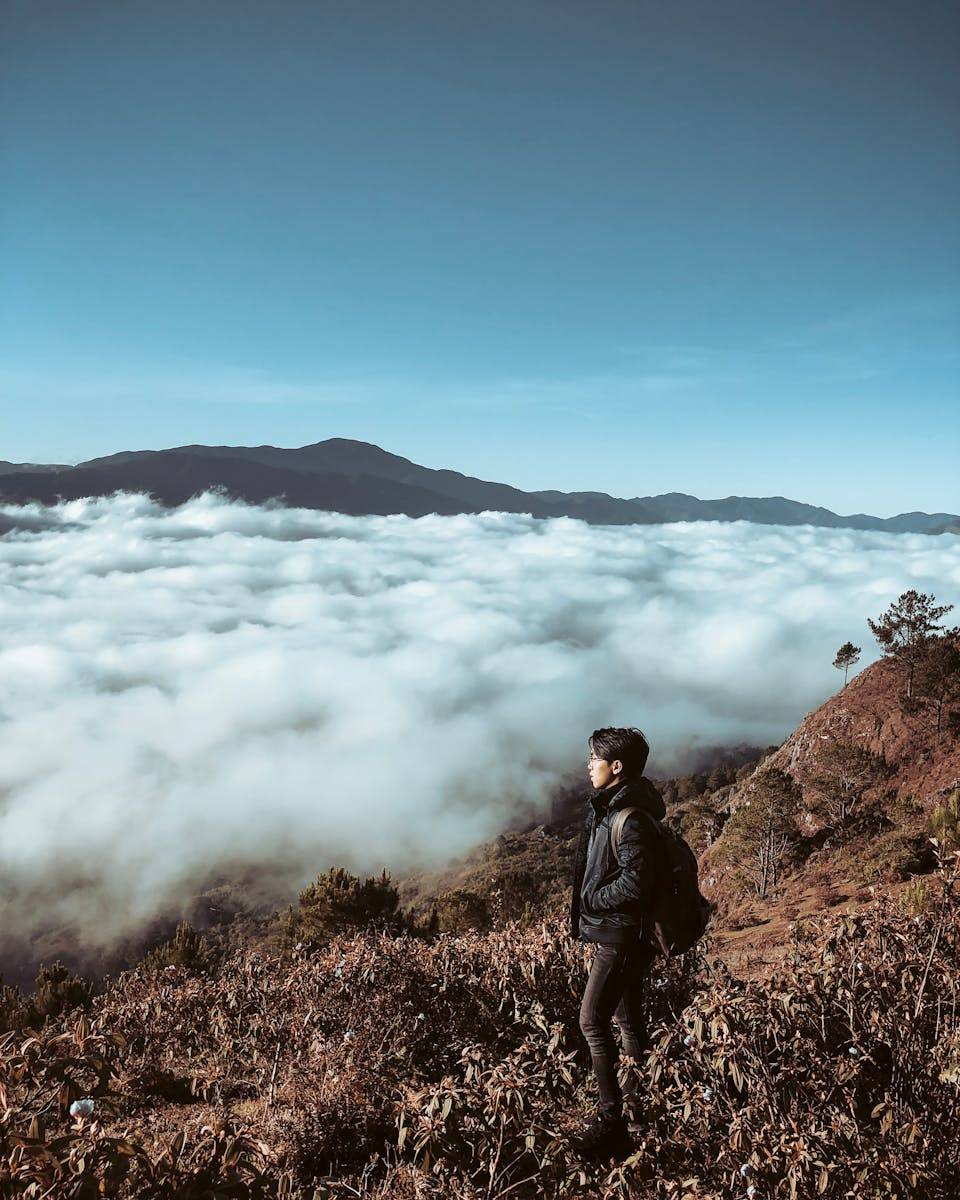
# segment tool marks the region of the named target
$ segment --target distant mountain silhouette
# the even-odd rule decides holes
[[[0,475],[20,473],[32,473],[67,470],[73,469],[70,464],[49,464],[15,463],[0,459]]]
[[[505,484],[477,479],[455,471],[426,468],[367,442],[333,438],[298,448],[189,445],[160,451],[127,451],[70,466],[38,466],[0,462],[0,499],[16,503],[108,495],[117,490],[147,491],[161,503],[174,506],[207,489],[218,486],[232,496],[256,503],[275,497],[292,506],[329,510],[355,515],[475,513],[490,510],[530,514],[536,517],[571,516],[596,524],[655,524],[697,520],[730,521],[921,533],[953,532],[960,521],[958,514],[912,512],[885,519],[860,513],[846,516],[779,496],[759,498],[734,496],[708,501],[681,492],[625,499],[599,492],[523,491]]]

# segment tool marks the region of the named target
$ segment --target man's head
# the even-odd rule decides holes
[[[587,741],[591,752],[587,764],[591,783],[594,789],[601,789],[622,783],[627,779],[639,777],[643,773],[649,752],[649,747],[645,736],[639,729],[608,727],[594,731]]]

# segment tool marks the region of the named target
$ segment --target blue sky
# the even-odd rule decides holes
[[[624,2],[215,2],[5,3],[0,66],[1,277],[0,286],[0,459],[67,462],[117,450],[194,442],[297,445],[333,436],[364,438],[416,460],[530,488],[593,489],[629,496],[680,490],[703,496],[782,494],[845,512],[960,511],[960,140],[960,14],[948,3]]]

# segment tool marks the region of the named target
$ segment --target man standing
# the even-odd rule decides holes
[[[571,936],[597,945],[580,1010],[580,1028],[588,1045],[599,1092],[599,1114],[575,1143],[580,1152],[600,1152],[621,1146],[640,1119],[640,1099],[635,1089],[622,1095],[617,1076],[617,1051],[610,1020],[619,1026],[624,1053],[637,1061],[648,1047],[644,994],[645,979],[656,951],[651,935],[648,915],[656,882],[657,830],[646,814],[661,820],[667,812],[661,794],[643,774],[650,747],[641,731],[634,728],[602,728],[590,735],[588,767],[592,788],[576,854],[571,906]],[[611,827],[619,810],[627,807],[644,811],[630,813],[624,820],[616,854],[612,845]]]

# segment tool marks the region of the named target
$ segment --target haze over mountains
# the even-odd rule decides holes
[[[221,488],[231,496],[254,504],[276,498],[291,506],[335,511],[352,515],[451,515],[495,510],[544,517],[570,516],[595,524],[654,524],[703,520],[920,533],[960,532],[960,514],[911,512],[884,519],[866,514],[839,515],[827,509],[781,497],[729,497],[707,501],[678,491],[655,496],[620,498],[601,492],[526,491],[501,483],[481,480],[452,470],[427,468],[372,444],[351,439],[333,438],[298,448],[189,445],[157,451],[127,451],[75,464],[22,464],[0,461],[0,498],[8,503],[43,502],[113,494],[116,490],[148,492],[164,505],[175,506],[210,488]]]

